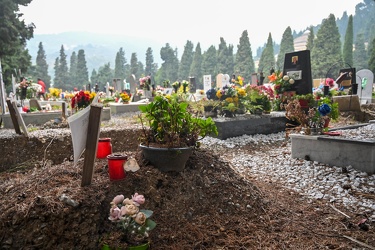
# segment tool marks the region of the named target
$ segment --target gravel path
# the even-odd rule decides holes
[[[281,132],[276,134],[264,135],[246,135],[225,140],[221,140],[210,137],[205,138],[202,143],[204,147],[225,152],[229,149],[235,150],[230,160],[232,167],[241,174],[261,181],[276,182],[287,188],[295,191],[306,197],[306,199],[323,199],[332,204],[342,204],[350,210],[364,215],[375,222],[375,175],[369,175],[363,172],[359,172],[350,166],[343,167],[331,166],[317,162],[291,158],[291,150],[290,139],[287,143],[285,147],[274,147],[271,151],[261,150],[257,150],[256,154],[248,154],[245,146],[251,144],[276,145],[280,145],[280,142],[285,141],[285,133]],[[367,140],[375,140],[375,122],[368,125],[354,129],[340,130],[336,130],[342,132],[342,138]],[[228,160],[228,155],[224,154],[220,154],[221,160]],[[244,150],[240,149],[244,146]]]

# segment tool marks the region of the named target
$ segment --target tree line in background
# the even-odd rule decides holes
[[[137,53],[132,53],[128,64],[125,55],[125,50],[121,47],[116,54],[114,69],[108,62],[97,69],[93,69],[90,76],[88,70],[83,48],[77,52],[72,52],[68,66],[67,56],[62,44],[59,56],[55,59],[53,80],[48,74],[48,66],[42,41],[39,45],[35,65],[31,64],[31,57],[25,47],[26,41],[33,36],[33,24],[27,25],[21,20],[22,14],[17,14],[19,5],[28,5],[32,0],[3,0],[0,4],[0,10],[7,6],[6,11],[0,12],[0,18],[6,22],[0,24],[0,57],[2,63],[5,82],[9,90],[11,74],[19,76],[19,72],[23,72],[34,79],[42,78],[49,88],[52,82],[54,87],[66,90],[80,89],[85,85],[97,83],[102,90],[107,82],[112,83],[113,79],[124,79],[129,83],[133,75],[137,83],[140,76],[151,75],[153,84],[160,85],[165,80],[172,82],[186,80],[194,76],[198,88],[203,88],[203,75],[211,75],[214,81],[217,74],[221,73],[241,75],[249,82],[253,73],[263,73],[266,77],[272,68],[283,70],[284,54],[295,51],[293,41],[296,35],[289,26],[285,29],[279,46],[274,42],[270,32],[266,43],[260,52],[258,67],[256,67],[247,30],[243,31],[237,46],[237,52],[234,54],[234,46],[227,43],[222,37],[217,49],[212,44],[207,50],[202,52],[199,41],[196,46],[189,40],[186,42],[180,61],[178,57],[178,51],[167,44],[160,49],[161,65],[154,63],[153,51],[150,46],[145,53],[145,65],[137,59]],[[348,64],[354,67],[358,70],[368,68],[375,73],[375,0],[364,0],[364,2],[357,5],[355,16],[344,14],[342,18],[337,20],[333,14],[329,15],[318,27],[308,27],[308,33],[307,49],[311,51],[311,68],[313,78],[323,78],[330,73],[334,75],[329,77],[337,76],[339,69]],[[329,73],[327,70],[333,65]]]

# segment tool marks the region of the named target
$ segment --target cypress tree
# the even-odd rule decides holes
[[[140,77],[139,71],[138,68],[138,61],[136,53],[132,53],[131,55],[130,66],[130,73],[134,75],[135,75],[136,79],[139,79]]]
[[[88,78],[89,80],[87,64],[85,57],[85,53],[83,49],[81,49],[78,51],[77,58],[77,70],[76,68],[77,75],[76,80],[77,78],[77,84],[80,86],[86,85],[89,83]],[[92,85],[91,87],[93,87]]]
[[[145,74],[153,76],[156,75],[157,68],[157,64],[154,63],[153,50],[149,47],[146,52],[146,57]]]
[[[195,49],[194,55],[190,70],[189,75],[190,76],[195,78],[196,87],[202,89],[203,87],[203,83],[202,64],[202,59],[203,61],[201,50],[200,43],[198,43]],[[188,78],[184,78],[186,79],[180,79],[183,80],[188,80]]]
[[[103,84],[103,85],[107,83],[107,82],[111,84],[114,76],[113,74],[113,70],[110,67],[110,63],[108,63],[103,66],[99,68],[98,73],[97,81],[99,84]]]
[[[165,80],[169,80],[171,83],[178,80],[178,74],[179,62],[177,56],[177,50],[173,50],[170,46],[169,43],[166,43],[166,46],[161,48],[160,53],[161,59],[164,61],[161,66],[160,70],[160,74],[158,74],[158,78],[159,82],[160,83]]]
[[[62,45],[60,50],[60,54],[58,66],[58,70],[55,69],[55,79],[54,84],[53,84],[55,88],[64,89],[66,89],[66,84],[69,83],[69,76],[66,55],[64,50],[64,46]]]
[[[46,59],[46,55],[43,46],[42,42],[40,42],[38,48],[38,50],[36,60],[36,79],[39,78],[41,78],[44,82],[46,85],[46,89],[48,89],[50,85],[51,81],[51,78],[48,73],[48,65]]]
[[[188,80],[188,79],[190,75],[190,69],[192,65],[194,54],[194,46],[192,42],[188,40],[185,45],[184,48],[179,67],[178,78],[180,80]]]
[[[122,47],[121,47],[117,53],[116,54],[115,62],[114,77],[116,78],[125,79],[126,77],[126,71],[125,67],[126,63],[125,52]]]
[[[343,50],[343,60],[344,62],[350,64],[348,65],[353,65],[353,16],[351,15],[350,14],[347,27],[345,35]]]
[[[55,60],[54,67],[55,74],[54,75],[53,84],[54,82],[53,87],[55,87],[55,83],[60,81],[59,79],[60,73],[59,58],[58,56]]]
[[[372,70],[370,71],[375,72],[375,37],[371,43],[371,46],[369,48],[369,52],[370,58],[369,56],[368,66],[369,70]]]
[[[205,75],[211,75],[211,79],[214,80],[215,80],[218,73],[217,68],[217,52],[215,46],[211,45],[206,52],[203,53],[202,68],[202,74]]]
[[[73,51],[70,58],[69,77],[70,75],[70,86],[77,86],[79,83],[77,77],[77,55],[75,51]]]
[[[361,33],[357,35],[355,45],[355,50],[353,54],[354,67],[355,67],[357,71],[362,69],[366,69],[368,66],[368,54],[365,48],[364,35],[365,34]]]
[[[228,48],[226,43],[224,39],[221,36],[220,41],[220,42],[217,53],[217,64],[218,74],[222,73],[223,74],[229,74],[232,72],[228,72],[227,69],[227,62]]]
[[[280,45],[280,48],[277,59],[277,67],[281,70],[282,70],[284,66],[284,62],[285,54],[294,51],[294,41],[291,29],[289,25],[284,32],[282,38]]]
[[[310,54],[313,49],[314,45],[315,35],[314,31],[313,26],[310,26],[309,31],[309,33],[306,46],[306,50],[310,50]]]
[[[264,83],[266,83],[268,82],[268,78],[265,76],[268,76],[271,70],[271,69],[275,69],[275,59],[274,55],[273,42],[271,33],[270,32],[267,41],[267,43],[265,48],[262,52],[261,57],[259,63],[259,72],[263,72],[265,77]]]
[[[233,74],[234,72],[234,46],[231,44],[229,44],[228,47],[226,61],[226,72],[230,73],[228,74]]]
[[[335,16],[331,13],[328,18],[323,20],[320,28],[317,33],[317,37],[314,43],[314,48],[311,54],[311,66],[313,78],[325,78],[326,76],[332,78],[336,78],[340,70],[343,66],[342,54],[340,36],[335,20]]]
[[[240,38],[239,44],[237,47],[237,51],[235,59],[234,73],[237,75],[241,75],[247,82],[251,80],[251,74],[255,72],[254,62],[252,54],[252,52],[247,30],[244,30]]]

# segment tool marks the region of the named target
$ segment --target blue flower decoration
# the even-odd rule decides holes
[[[213,89],[209,89],[206,93],[207,99],[212,100],[214,100],[218,99],[216,95],[216,90],[212,88]]]
[[[328,115],[331,111],[331,109],[329,105],[327,104],[323,104],[319,106],[318,109],[319,113],[323,116],[324,116]]]

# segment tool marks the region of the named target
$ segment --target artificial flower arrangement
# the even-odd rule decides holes
[[[16,90],[16,94],[19,95],[24,94],[26,95],[22,98],[27,98],[29,99],[36,96],[36,93],[40,92],[42,87],[38,84],[37,83],[33,83],[32,79],[28,80],[29,79],[25,78],[27,80],[24,82],[22,82],[15,84]],[[22,92],[23,90],[23,94]]]
[[[109,85],[108,90],[110,93],[112,95],[114,91],[114,87],[112,86],[110,86]]]
[[[49,92],[52,97],[53,98],[57,99],[60,98],[60,93],[61,95],[62,90],[57,88],[49,88]]]
[[[131,98],[131,94],[125,93],[127,92],[122,92],[121,94],[120,92],[120,97],[123,103],[127,103],[129,102]]]
[[[317,106],[310,107],[307,112],[303,110],[298,99],[293,99],[288,101],[288,102],[285,106],[285,117],[291,121],[296,123],[295,126],[300,130],[301,128],[306,129],[306,133],[309,134],[311,129],[316,129],[321,130],[325,127],[326,121],[330,114],[332,110],[330,106],[326,103],[317,103]]]
[[[293,76],[285,75],[279,70],[275,72],[273,72],[269,77],[268,75],[269,82],[273,84],[273,87],[276,94],[282,94],[283,92],[291,90],[293,87],[294,82],[295,84],[295,80]]]
[[[173,88],[175,93],[177,93],[179,88],[180,88],[181,84],[181,82],[177,81],[176,81],[172,83],[172,88]]]
[[[240,76],[235,77],[235,75],[233,75],[231,81],[231,83],[242,87],[244,84],[244,79],[243,77],[239,75]]]
[[[131,199],[123,197],[125,195],[118,195],[114,197],[110,204],[109,220],[117,224],[123,233],[124,239],[128,244],[135,245],[139,245],[148,242],[149,232],[156,227],[156,223],[150,218],[154,212],[151,210],[140,209],[140,206],[145,203],[145,197],[140,194],[136,193],[130,197]]]
[[[185,80],[184,79],[181,83],[182,87],[182,91],[185,95],[189,90],[188,85],[189,87],[189,81]]]
[[[149,76],[144,76],[146,77],[141,77],[139,80],[140,84],[140,88],[147,90],[150,90],[151,86],[151,77]]]
[[[165,88],[169,88],[170,86],[170,81],[168,80],[164,80],[162,83],[163,87]]]
[[[96,93],[94,92],[84,91],[82,90],[80,91],[74,95],[74,96],[71,100],[71,108],[76,110],[83,109],[90,105],[92,101],[96,95]]]

